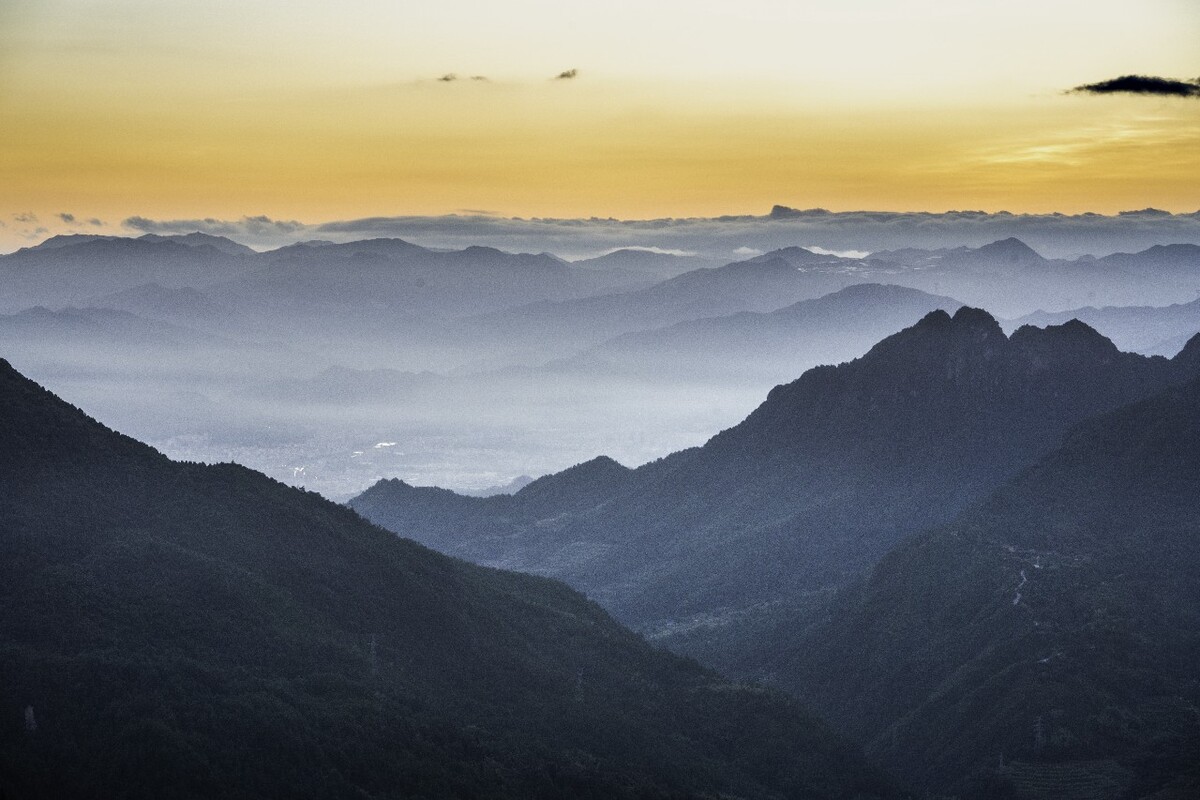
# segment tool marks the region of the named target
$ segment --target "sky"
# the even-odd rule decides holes
[[[1135,73],[1189,81],[1200,75],[1200,5],[1193,0],[911,0],[747,0],[725,1],[408,0],[203,0],[0,0],[0,251],[64,232],[125,232],[124,219],[235,218],[258,215],[315,222],[378,215],[435,215],[467,211],[512,216],[653,218],[765,213],[776,202],[799,208],[1106,213],[1151,206],[1181,213],[1200,209],[1200,97],[1072,93],[1071,88]]]

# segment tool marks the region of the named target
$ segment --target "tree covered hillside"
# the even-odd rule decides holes
[[[552,581],[476,567],[439,555],[364,522],[353,512],[234,465],[179,464],[92,421],[0,362],[0,790],[4,797],[406,797],[871,797],[889,794],[888,786],[846,745],[792,703],[769,691],[734,686],[688,661],[656,651],[566,586]]]

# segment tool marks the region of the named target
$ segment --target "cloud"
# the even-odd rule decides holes
[[[579,73],[577,69],[572,68],[559,73],[555,78],[555,80],[569,80],[577,78]]]
[[[1142,209],[1117,212],[1119,217],[1129,217],[1160,218],[1172,216],[1170,212],[1152,207]]]
[[[106,223],[98,218],[91,218],[87,223],[91,225],[97,227],[103,227]]]
[[[198,232],[225,237],[253,247],[275,247],[293,243],[306,237],[313,227],[294,220],[276,220],[264,215],[242,217],[237,220],[223,220],[212,218],[194,219],[156,220],[140,216],[130,217],[122,221],[121,226],[134,231],[164,235]]]
[[[629,245],[625,246],[608,248],[602,255],[607,255],[622,250],[628,250],[639,251],[657,254],[684,257],[694,257],[699,255],[697,251],[677,248],[665,248],[656,246],[642,245]]]
[[[859,250],[833,250],[818,246],[812,245],[803,245],[804,248],[814,253],[822,255],[830,255],[850,259],[862,259],[871,254],[867,251]]]
[[[1014,235],[1048,257],[1073,257],[1086,253],[1102,255],[1118,251],[1131,252],[1166,242],[1200,244],[1200,212],[1172,214],[1158,211],[1117,214],[1021,214],[974,211],[925,212],[796,210],[780,207],[772,213],[704,218],[667,218],[636,220],[601,218],[520,218],[474,215],[372,217],[307,224],[258,216],[232,220],[180,220],[158,221],[135,216],[124,223],[128,229],[166,234],[199,231],[225,236],[261,249],[282,246],[309,238],[343,242],[380,237],[397,237],[426,247],[459,249],[474,245],[492,246],[511,252],[551,252],[569,260],[629,247],[698,253],[702,258],[726,262],[788,246],[809,246],[818,241],[823,251],[846,255],[910,247],[932,248],[982,245]]]
[[[24,224],[33,224],[38,222],[38,216],[32,212],[24,212],[22,213],[17,213],[12,215],[12,217],[16,222]]]
[[[70,213],[65,212],[61,212],[57,215],[64,223],[74,223],[76,219],[75,215]]]
[[[1178,80],[1154,76],[1126,75],[1117,78],[1095,83],[1078,86],[1071,90],[1071,93],[1080,93],[1106,95],[1111,94],[1127,94],[1184,97],[1200,97],[1200,80]]]
[[[154,220],[139,216],[129,217],[120,224],[124,227],[146,233],[170,234],[200,232],[215,235],[236,235],[240,233],[259,234],[271,233],[288,234],[306,231],[309,226],[297,221],[276,220],[264,215],[247,216],[235,221],[221,220],[211,218],[183,220]]]
[[[458,79],[458,75],[454,73],[447,73],[436,79],[440,82],[445,82],[445,83],[457,81]]]

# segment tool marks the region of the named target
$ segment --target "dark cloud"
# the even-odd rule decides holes
[[[24,212],[22,213],[13,214],[12,217],[17,223],[27,224],[38,223],[38,216],[32,212]]]
[[[306,230],[308,226],[296,221],[275,220],[265,215],[243,217],[239,220],[220,220],[213,218],[182,220],[155,220],[138,216],[126,218],[121,226],[146,233],[169,234],[200,232],[216,235],[227,235],[241,232],[290,234]]]
[[[454,73],[447,73],[436,79],[440,82],[453,82],[458,80],[458,75]]]
[[[572,68],[559,73],[554,80],[569,80],[577,78],[579,73],[577,69]]]
[[[1133,75],[1126,75],[1117,78],[1096,83],[1082,85],[1070,90],[1074,93],[1101,94],[1127,94],[1184,97],[1200,97],[1200,80],[1178,80],[1153,76]]]
[[[91,226],[101,227],[105,225],[104,221],[103,221],[98,218],[93,218],[88,220],[88,224],[93,225]]]
[[[305,238],[311,227],[297,221],[276,220],[264,215],[242,217],[237,220],[222,220],[213,218],[170,220],[157,220],[136,216],[125,219],[121,224],[125,228],[139,232],[166,235],[198,232],[229,238],[244,244],[261,247],[272,247],[291,243]]]
[[[74,223],[76,219],[75,215],[70,213],[65,212],[61,212],[57,215],[64,223]]]
[[[1170,212],[1163,210],[1150,207],[1142,209],[1125,211],[1118,212],[1118,216],[1125,217],[1130,217],[1134,216],[1152,218],[1163,218],[1173,216]]]

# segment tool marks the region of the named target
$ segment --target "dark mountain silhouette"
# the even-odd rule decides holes
[[[977,772],[999,792],[1009,783],[1021,792],[1092,783],[1091,797],[1190,797],[1200,791],[1200,689],[1194,668],[1200,657],[1200,529],[1200,381],[1195,381],[1079,425],[1057,449],[947,527],[900,544],[862,583],[835,602],[828,619],[802,634],[782,632],[793,644],[766,666],[781,682],[812,702],[844,730],[863,740],[880,760],[936,791],[962,791],[963,777]]]
[[[380,481],[351,502],[352,507],[369,519],[386,519],[391,530],[406,526],[421,532],[440,529],[451,519],[458,526],[446,550],[494,566],[517,562],[528,571],[550,574],[556,571],[549,565],[537,563],[540,555],[535,551],[519,553],[523,545],[536,547],[521,535],[526,528],[547,527],[556,519],[574,513],[587,513],[628,487],[635,473],[612,459],[601,456],[558,473],[536,479],[514,493],[483,498],[462,495],[437,487],[415,487],[396,479]]]
[[[859,283],[820,298],[802,301],[770,313],[744,312],[729,316],[686,321],[666,328],[626,334],[583,354],[584,359],[597,359],[626,371],[658,376],[671,375],[698,377],[710,380],[767,380],[774,385],[820,363],[836,363],[860,356],[881,339],[911,324],[912,320],[938,308],[953,312],[963,304],[951,298],[934,296],[906,287]]]
[[[629,481],[634,471],[607,457],[601,456],[552,475],[544,476],[533,481],[518,492],[521,502],[538,507],[558,510],[591,507],[603,502],[623,488]]]
[[[688,797],[863,797],[889,793],[887,786],[845,745],[780,695],[731,685],[690,662],[655,650],[561,583],[466,565],[375,528],[350,511],[238,466],[174,463],[144,445],[108,430],[0,363],[0,709],[11,723],[0,726],[0,787],[6,797]]]
[[[786,616],[789,607],[853,579],[905,537],[946,521],[1056,446],[1065,430],[1080,421],[1194,376],[1196,342],[1175,361],[1123,353],[1089,327],[1077,322],[1047,329],[1023,328],[1006,338],[995,319],[977,309],[961,308],[954,315],[933,311],[916,325],[882,341],[860,359],[834,367],[818,367],[774,391],[744,422],[712,438],[707,444],[638,468],[605,500],[587,509],[541,507],[534,522],[511,513],[511,500],[495,498],[444,504],[445,515],[429,512],[419,526],[406,514],[410,498],[381,483],[350,504],[370,518],[444,551],[478,561],[563,577],[635,626],[658,635],[674,635],[676,645],[723,664],[748,615]]]
[[[1042,325],[1059,324],[1070,319],[1078,319],[1095,328],[1123,349],[1150,354],[1170,356],[1178,352],[1186,342],[1200,330],[1200,300],[1167,306],[1128,306],[1086,307],[1064,312],[1038,312],[1018,318],[1008,323],[1015,327],[1023,324]]]

